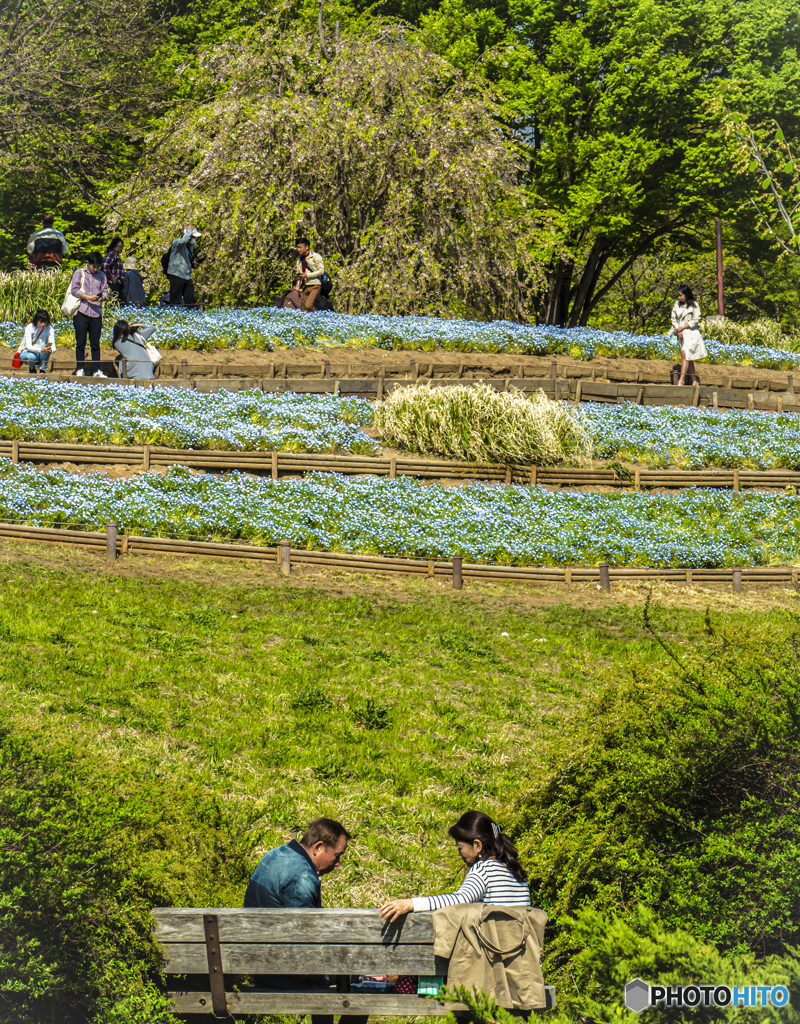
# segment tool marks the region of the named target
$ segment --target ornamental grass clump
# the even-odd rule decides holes
[[[434,388],[429,385],[394,389],[385,401],[375,406],[375,421],[386,443],[408,451],[475,462],[547,465],[567,461],[583,463],[591,456],[592,442],[581,424],[574,418],[565,404],[550,401],[541,390],[529,397],[517,392],[498,392],[482,382],[475,385]]]
[[[8,273],[0,273],[0,320],[22,324],[26,323],[37,309],[46,309],[54,320],[60,317],[60,309],[71,274],[66,271],[43,272],[39,271],[16,271]]]
[[[797,351],[800,341],[795,334],[785,334],[779,322],[763,318],[742,324],[726,318],[721,320],[705,320],[702,327],[704,338],[713,339],[726,345],[746,345],[781,350]]]

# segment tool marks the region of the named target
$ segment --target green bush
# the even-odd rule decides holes
[[[547,960],[555,976],[574,969],[575,937],[568,920],[586,908],[626,919],[649,907],[665,931],[685,930],[703,943],[712,943],[724,954],[778,955],[800,940],[800,718],[798,706],[800,621],[789,614],[776,617],[768,631],[717,631],[707,617],[705,634],[685,641],[668,663],[633,663],[629,678],[602,691],[589,703],[567,745],[545,767],[542,784],[522,801],[519,847],[532,870],[533,899],[551,915]]]
[[[570,973],[556,989],[556,1010],[545,1017],[547,1024],[602,1022],[606,1024],[628,1024],[635,1019],[624,1005],[624,985],[637,976],[651,984],[666,986],[716,983],[729,986],[756,985],[784,985],[790,989],[790,1006],[760,1008],[755,1011],[763,1024],[796,1024],[800,1017],[797,1004],[800,993],[800,957],[795,950],[759,961],[754,955],[724,956],[712,945],[702,942],[687,931],[669,931],[647,910],[638,906],[628,916],[628,921],[587,909],[569,922],[574,953]],[[482,993],[471,993],[460,987],[449,994],[472,1007],[475,1024],[515,1024],[515,1018]],[[753,1009],[704,1007],[693,1012],[702,1020],[753,1021]],[[647,1024],[659,1024],[696,1019],[684,1010],[661,1007],[646,1010]],[[545,982],[550,985],[554,980],[546,975]]]
[[[109,765],[91,763],[75,749],[42,750],[39,739],[1,732],[0,743],[0,1024],[38,1024],[42,1022],[112,1024],[154,1024],[171,1020],[160,985],[160,954],[151,934],[150,907],[203,899],[215,878],[217,887],[232,876],[239,884],[247,874],[220,811],[202,795],[183,789],[178,803],[172,789],[153,778],[137,778]]]

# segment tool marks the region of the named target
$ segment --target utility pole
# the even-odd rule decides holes
[[[722,246],[722,228],[721,221],[718,217],[715,222],[716,232],[716,262],[717,284],[717,298],[718,314],[720,318],[724,317],[723,267]]]

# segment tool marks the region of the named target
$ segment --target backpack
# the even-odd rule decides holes
[[[333,282],[327,272],[324,272],[320,280],[321,294],[326,297],[329,296],[333,286]]]
[[[168,271],[169,262],[171,257],[172,245],[162,254],[160,261],[162,268],[164,274],[166,275]]]

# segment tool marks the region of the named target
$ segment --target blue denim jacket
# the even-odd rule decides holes
[[[322,907],[320,880],[312,861],[302,846],[295,839],[288,843],[268,851],[258,864],[249,881],[244,900],[244,908],[270,908],[274,907],[295,908],[307,907],[318,908]]]

